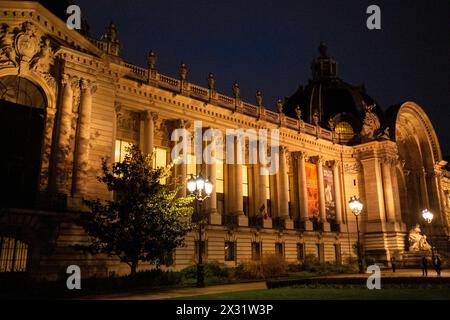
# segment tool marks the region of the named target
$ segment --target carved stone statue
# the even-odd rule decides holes
[[[260,107],[262,106],[263,98],[261,91],[258,90],[256,93],[255,98],[257,106]]]
[[[49,73],[51,65],[53,65],[54,60],[53,55],[54,57],[53,51],[50,45],[50,40],[46,39],[42,48],[38,55],[35,56],[32,61],[33,61],[34,65],[33,69],[38,72],[43,73]]]
[[[277,100],[276,105],[276,106],[278,113],[283,113],[283,102],[281,98]]]
[[[431,250],[431,246],[430,245],[427,241],[427,237],[421,233],[421,230],[419,224],[416,224],[415,227],[410,230],[408,239],[409,241],[409,251],[427,251]]]
[[[297,119],[300,120],[301,120],[302,116],[302,111],[299,105],[297,105],[295,110]]]
[[[374,139],[375,137],[376,132],[379,130],[381,125],[377,115],[372,111],[376,105],[375,104],[368,106],[364,103],[365,111],[365,117],[363,122],[363,126],[361,132],[361,136],[367,139]]]
[[[234,98],[239,99],[240,97],[240,89],[239,84],[235,81],[232,86],[232,90],[234,97]]]
[[[319,114],[317,110],[315,110],[312,116],[313,124],[317,126],[319,125]]]

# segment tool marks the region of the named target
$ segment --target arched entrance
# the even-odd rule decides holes
[[[34,205],[38,188],[40,169],[43,133],[45,120],[46,99],[40,88],[30,81],[24,78],[12,75],[0,78],[0,133],[3,138],[2,149],[2,155],[0,159],[1,176],[0,199],[0,207],[30,207]]]
[[[417,223],[423,224],[423,219],[421,215],[422,210],[428,209],[435,213],[436,223],[441,225],[442,221],[438,184],[435,172],[435,166],[442,158],[438,141],[434,130],[430,121],[421,107],[412,102],[407,102],[400,106],[397,112],[395,124],[395,138],[397,143],[400,160],[400,164],[397,170],[397,174],[402,213],[402,220],[410,227]]]

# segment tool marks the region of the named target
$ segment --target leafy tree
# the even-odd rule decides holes
[[[184,237],[191,229],[192,197],[177,197],[178,189],[160,182],[170,175],[173,163],[164,168],[152,168],[152,156],[145,155],[135,146],[131,146],[122,162],[113,163],[111,170],[104,158],[102,164],[102,175],[98,177],[99,181],[106,184],[108,189],[114,192],[114,200],[110,201],[92,200],[85,200],[86,205],[90,208],[90,212],[81,215],[80,223],[91,238],[91,243],[87,245],[78,245],[77,248],[94,254],[105,253],[109,256],[118,256],[121,262],[127,263],[131,269],[131,276],[135,276],[139,261],[148,261],[159,267],[163,265],[170,265],[174,250],[178,247],[184,245]]]

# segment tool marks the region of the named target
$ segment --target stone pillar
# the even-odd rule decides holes
[[[62,74],[62,96],[60,112],[60,119],[57,149],[56,180],[56,192],[66,194],[69,192],[68,184],[69,182],[68,161],[70,149],[70,140],[72,125],[71,123],[72,119],[73,97],[73,93],[71,79],[67,74]]]
[[[330,225],[328,221],[327,220],[326,214],[325,195],[324,185],[323,164],[323,157],[318,155],[317,159],[318,185],[319,201],[319,205],[320,219],[323,225],[323,231],[330,231]]]
[[[333,179],[335,194],[334,196],[335,200],[336,220],[335,218],[336,224],[341,224],[342,222],[342,206],[341,191],[340,176],[339,161],[334,161],[333,166]]]
[[[39,191],[44,191],[48,190],[50,182],[50,161],[52,146],[52,141],[53,131],[55,120],[56,108],[52,108],[46,107],[46,115],[43,142],[43,150],[41,164],[41,171],[39,187]]]
[[[92,99],[92,95],[95,91],[95,87],[91,81],[82,78],[81,83],[81,96],[79,116],[78,131],[76,142],[75,167],[75,177],[74,190],[73,195],[81,197],[86,195],[89,161],[89,151],[91,119]]]
[[[176,170],[175,176],[177,177],[178,181],[181,185],[179,192],[180,197],[187,197],[187,182],[189,177],[187,177],[187,165],[188,155],[184,153],[187,151],[184,147],[183,151],[183,158],[179,160],[178,164],[175,165],[175,172]],[[183,130],[182,143],[189,143],[186,130],[190,127],[190,121],[180,120],[178,124],[180,129],[187,129]],[[174,143],[180,143],[178,141]],[[152,119],[155,120],[155,118]]]
[[[394,204],[396,221],[402,224],[403,223],[402,219],[401,210],[402,212],[400,197],[400,193],[398,184],[398,180],[396,168],[398,161],[396,158],[392,163],[390,168],[391,172],[391,178],[393,191],[394,199]]]
[[[292,229],[293,225],[292,221],[289,216],[289,183],[287,169],[287,163],[286,158],[287,148],[280,145],[280,162],[279,173],[280,195],[279,193],[280,198],[280,202],[279,209],[280,207],[279,217],[285,221],[285,227],[288,229]]]
[[[390,159],[383,159],[381,164],[383,180],[383,187],[385,203],[385,207],[386,211],[387,221],[392,223],[396,221],[395,212],[394,198],[393,193],[393,186],[391,176]]]
[[[258,170],[257,175],[259,175],[258,188],[258,193],[259,199],[257,208],[258,212],[261,207],[264,207],[264,211],[261,213],[263,216],[263,220],[264,228],[272,228],[272,221],[271,217],[268,216],[267,211],[268,210],[266,190],[267,186],[266,183],[267,175],[262,174],[260,170],[264,167],[260,164],[257,165],[255,165],[257,172]],[[267,214],[266,216],[264,215]]]
[[[311,221],[309,220],[308,211],[308,207],[307,203],[308,199],[307,193],[306,170],[305,163],[306,153],[302,152],[296,152],[297,158],[298,182],[299,184],[298,189],[299,197],[300,219],[304,222],[304,226],[305,230],[313,230],[313,226]]]
[[[148,154],[152,154],[153,153],[154,143],[154,135],[155,127],[154,123],[157,119],[158,117],[157,113],[148,111],[143,112],[144,118],[144,145],[143,152]]]
[[[419,172],[420,185],[421,189],[422,206],[422,210],[426,209],[426,208],[430,209],[429,206],[429,200],[427,186],[427,173],[425,168],[423,167],[422,167]]]
[[[243,200],[242,177],[242,171],[243,169],[241,164],[236,164],[234,165],[235,189],[234,200],[235,206],[235,210],[234,214],[238,216],[238,225],[241,226],[248,226],[248,218],[244,215],[243,206]]]
[[[211,157],[212,155],[211,164],[206,164],[206,169],[207,177],[211,182],[213,184],[213,188],[210,197],[207,201],[207,211],[210,217],[210,223],[212,224],[221,225],[221,217],[217,211],[217,204],[216,181],[216,151],[215,153],[216,147],[216,140],[214,136],[210,142],[211,148]]]

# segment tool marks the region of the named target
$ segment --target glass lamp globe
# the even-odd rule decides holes
[[[428,209],[426,209],[422,211],[422,215],[424,219],[427,223],[431,223],[433,219],[434,216],[433,215]]]
[[[187,187],[189,192],[192,193],[196,190],[196,181],[192,175],[191,176],[187,183]]]
[[[209,179],[208,178],[205,182],[204,186],[205,190],[205,192],[208,196],[212,193],[213,187],[213,186]]]
[[[357,196],[352,196],[349,202],[349,206],[352,211],[355,215],[356,216],[358,216],[361,212],[363,208],[363,204],[355,197]]]
[[[202,176],[201,173],[197,178],[196,183],[196,187],[198,191],[202,191],[204,189],[205,185],[205,181]]]

